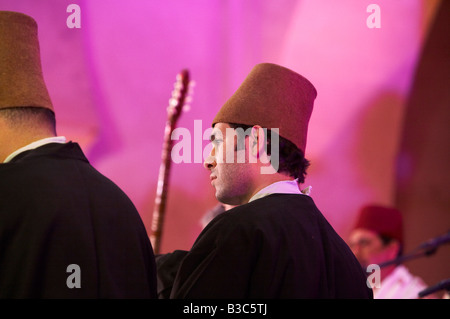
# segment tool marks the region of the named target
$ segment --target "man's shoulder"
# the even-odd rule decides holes
[[[205,233],[216,234],[243,232],[247,233],[254,232],[259,232],[269,229],[275,232],[277,228],[284,229],[289,225],[289,229],[294,229],[296,225],[302,225],[307,228],[310,223],[315,223],[320,213],[312,200],[307,195],[289,194],[272,194],[243,205],[238,206],[227,211],[221,214],[211,221],[205,229]]]
[[[275,193],[257,199],[243,205],[237,206],[229,211],[249,211],[261,209],[266,211],[271,209],[288,208],[292,207],[295,208],[301,207],[304,208],[316,208],[314,202],[310,196],[302,194],[291,194]]]
[[[265,219],[278,218],[282,216],[289,217],[287,216],[299,217],[303,214],[309,215],[318,213],[319,211],[314,202],[309,196],[300,194],[271,194],[248,203],[234,208],[228,211],[229,215],[229,218],[242,219],[256,219],[261,220],[261,218]]]
[[[16,192],[18,188],[29,195],[26,196],[44,196],[47,198],[55,198],[79,195],[84,196],[90,192],[97,195],[95,198],[99,200],[104,196],[104,200],[115,201],[128,197],[113,181],[101,173],[94,167],[89,162],[80,147],[77,143],[70,142],[63,144],[55,143],[47,144],[20,154],[9,163],[0,165],[0,174],[1,184],[8,185],[11,192]]]

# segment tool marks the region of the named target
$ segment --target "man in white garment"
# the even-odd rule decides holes
[[[394,259],[402,254],[403,236],[402,216],[400,211],[393,208],[376,205],[367,205],[361,209],[356,223],[350,235],[348,243],[364,270],[373,263],[377,265]],[[418,298],[418,293],[427,287],[421,278],[415,276],[403,265],[393,264],[380,269],[380,282],[367,280],[372,287],[375,299],[413,299]]]

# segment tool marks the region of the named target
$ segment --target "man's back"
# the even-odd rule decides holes
[[[0,165],[0,297],[18,298],[152,298],[156,296],[156,276],[153,252],[144,227],[138,213],[129,198],[113,183],[94,169],[88,162],[77,144],[51,144],[20,154],[9,163]]]
[[[305,195],[273,194],[233,209],[219,216],[206,227],[182,263],[175,281],[171,296],[173,298],[372,298],[372,291],[368,289],[362,269],[345,243],[337,234],[318,210],[310,197]]]

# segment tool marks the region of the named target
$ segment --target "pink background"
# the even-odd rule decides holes
[[[31,15],[38,21],[44,75],[56,110],[59,134],[80,143],[93,166],[118,184],[134,202],[148,230],[150,229],[166,116],[166,108],[176,73],[187,67],[196,83],[190,111],[182,114],[178,125],[192,130],[194,120],[202,120],[204,131],[225,100],[233,93],[253,66],[261,62],[273,62],[289,67],[310,79],[317,89],[318,95],[310,124],[306,154],[312,164],[305,185],[312,185],[312,196],[321,211],[342,237],[346,239],[360,205],[372,202],[395,206],[395,161],[398,150],[406,102],[419,56],[437,1],[402,0],[310,0],[244,1],[194,0],[190,1],[172,0],[131,1],[1,0],[0,9],[18,11]],[[172,164],[168,206],[162,246],[164,252],[176,249],[189,249],[201,229],[200,220],[204,213],[216,203],[207,173],[200,163]],[[66,26],[67,6],[75,2],[81,7],[81,29],[71,29]],[[373,2],[381,7],[381,29],[368,29],[366,7]]]

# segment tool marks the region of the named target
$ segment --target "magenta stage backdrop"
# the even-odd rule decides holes
[[[148,230],[151,224],[168,103],[177,73],[187,67],[196,83],[190,110],[182,114],[178,125],[189,130],[202,150],[209,142],[194,134],[194,124],[201,125],[201,133],[207,129],[219,108],[236,89],[253,66],[261,62],[272,62],[286,66],[307,77],[317,87],[318,95],[310,124],[306,156],[312,163],[304,186],[312,186],[311,195],[325,216],[342,237],[346,239],[359,208],[366,203],[395,204],[395,162],[400,141],[406,102],[429,25],[433,18],[436,1],[348,0],[268,0],[264,1],[176,0],[93,0],[1,0],[0,9],[16,11],[31,15],[38,23],[44,74],[57,114],[58,134],[80,143],[92,164],[121,187],[136,205]],[[207,172],[199,161],[195,161],[193,148],[190,161],[172,164],[167,215],[162,242],[162,252],[189,248],[201,230],[201,217],[216,203]]]

